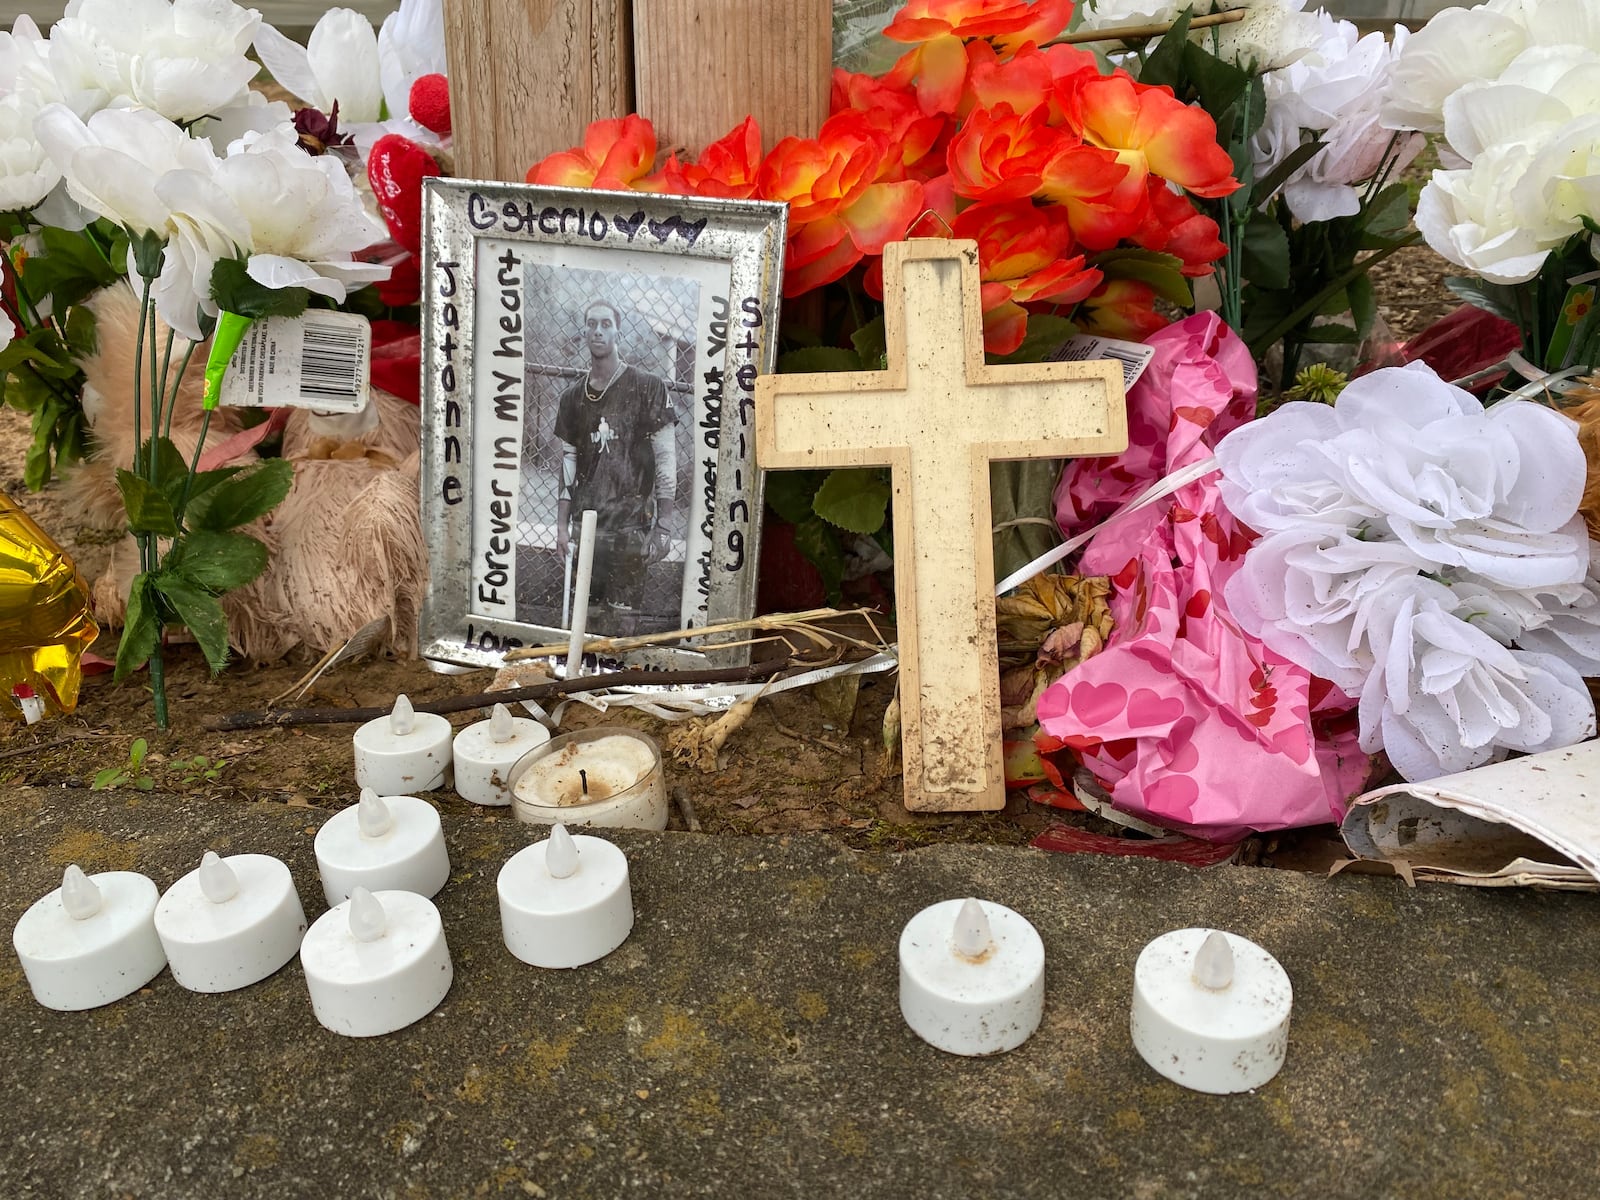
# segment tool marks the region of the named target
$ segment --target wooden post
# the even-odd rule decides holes
[[[884,257],[887,371],[758,377],[756,384],[757,459],[763,469],[889,465],[892,471],[896,592],[905,804],[912,811],[997,810],[1005,806],[988,468],[992,461],[1116,454],[1128,447],[1121,368],[1112,361],[985,366],[976,242],[932,239],[889,244]]]
[[[695,153],[733,129],[747,115],[754,115],[762,130],[765,150],[785,136],[813,137],[827,115],[832,65],[831,0],[634,0],[636,111],[652,120],[661,146],[683,146]]]
[[[456,177],[522,182],[529,167],[547,154],[581,144],[584,129],[594,120],[624,115],[632,110],[632,68],[628,0],[444,0],[445,30],[453,115]]]

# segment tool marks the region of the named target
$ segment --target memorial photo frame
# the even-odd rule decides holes
[[[746,619],[753,614],[763,497],[755,459],[754,378],[774,369],[787,210],[784,204],[431,178],[424,185],[421,515],[429,550],[429,580],[421,614],[419,652],[428,659],[470,666],[497,666],[511,648],[564,643],[569,631],[582,508],[598,513],[587,635],[625,637]],[[625,656],[634,663],[664,667],[706,665],[703,652],[655,647]],[[743,661],[748,650],[717,651],[718,665]]]

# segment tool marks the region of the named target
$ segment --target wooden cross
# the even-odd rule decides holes
[[[912,811],[997,810],[1005,806],[988,471],[991,461],[1112,455],[1128,447],[1121,368],[1111,361],[985,366],[977,248],[971,240],[928,239],[889,244],[884,259],[887,371],[763,376],[756,385],[757,458],[762,468],[891,467],[892,476],[905,804]]]

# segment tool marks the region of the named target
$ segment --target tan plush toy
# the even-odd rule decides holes
[[[409,656],[413,651],[427,564],[418,507],[419,421],[416,406],[376,390],[371,401],[377,417],[362,433],[351,433],[304,410],[293,410],[283,433],[283,456],[295,465],[295,480],[290,494],[272,514],[244,530],[266,542],[271,555],[266,572],[252,584],[222,597],[234,649],[243,658],[260,663],[275,661],[299,646],[319,655],[380,615],[390,619],[386,649]],[[83,364],[87,379],[84,407],[94,435],[95,450],[68,479],[85,524],[108,530],[125,526],[114,471],[131,462],[134,448],[132,386],[139,303],[128,287],[107,289],[91,303],[97,316],[98,352]],[[114,548],[110,565],[93,585],[96,616],[105,624],[121,625],[131,580],[138,570],[137,545],[130,535]],[[199,350],[182,381],[169,436],[188,461],[200,430],[204,348]],[[243,427],[236,410],[216,410],[205,442],[207,451],[220,447]],[[247,449],[224,465],[244,465],[257,460],[255,451]],[[147,400],[140,427],[148,437],[150,414]],[[158,347],[165,346],[166,328],[158,327]]]

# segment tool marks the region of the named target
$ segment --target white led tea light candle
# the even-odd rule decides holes
[[[943,901],[922,910],[905,925],[899,942],[901,1014],[914,1032],[938,1049],[964,1056],[992,1055],[1017,1048],[1036,1030],[1042,1018],[1044,949],[1037,931],[1023,916],[1004,906],[974,899]]]
[[[529,824],[565,824],[664,830],[668,820],[668,799],[659,749],[652,738],[624,726],[591,728],[561,735],[525,756],[512,771],[513,808],[518,819]]]
[[[313,844],[326,898],[331,907],[348,899],[359,885],[369,891],[406,890],[431,898],[449,881],[450,865],[438,812],[427,802],[412,796],[380,797],[370,789],[364,789],[358,803],[331,817],[318,831]]]
[[[179,880],[160,898],[153,919],[175,981],[189,990],[206,993],[225,992],[248,986],[273,974],[297,954],[307,922],[288,866],[268,855],[246,854],[222,858],[208,850],[198,868]]]
[[[496,703],[488,719],[467,726],[454,737],[453,749],[455,790],[463,799],[486,806],[506,806],[512,804],[511,777],[513,768],[524,755],[550,741],[550,733],[540,722],[529,718],[514,717],[504,704]]]
[[[353,736],[355,776],[359,787],[372,789],[382,795],[397,795],[436,790],[449,786],[452,757],[452,726],[442,715],[416,712],[407,695],[397,696],[391,713],[363,724]]]
[[[75,1011],[106,1005],[131,994],[157,976],[167,962],[153,920],[159,894],[154,882],[135,872],[107,872],[88,877],[76,864],[66,867],[61,885],[28,908],[13,930],[13,945],[36,1000],[45,1007],[62,1011]]]
[[[612,952],[628,937],[634,918],[626,857],[619,848],[599,838],[569,834],[563,824],[555,823],[548,838],[518,852],[502,867],[497,882],[504,943],[515,957],[532,965],[549,968],[570,968],[590,963]]]
[[[359,886],[349,900],[324,913],[311,927],[301,944],[300,957],[315,1017],[326,1028],[345,1037],[371,1037],[399,1030],[423,1018],[442,1002],[453,980],[453,967],[437,908],[428,899],[406,891],[369,892]]]
[[[1130,1025],[1134,1046],[1156,1072],[1192,1090],[1215,1094],[1243,1092],[1263,1085],[1275,1076],[1286,1058],[1293,989],[1281,965],[1265,949],[1238,935],[1215,930],[1185,929],[1167,933],[1148,944],[1137,958]]]

